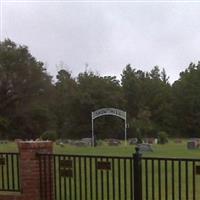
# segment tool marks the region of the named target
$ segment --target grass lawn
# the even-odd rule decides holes
[[[57,145],[55,145],[54,151],[55,153],[76,154],[103,155],[107,155],[112,156],[110,155],[117,156],[132,156],[132,155],[135,151],[135,146],[133,145],[123,146],[123,145],[116,147],[115,147],[104,145],[93,148],[94,147],[78,147],[67,145],[66,144],[63,148]],[[176,144],[172,139],[168,144],[162,145],[157,144],[153,145],[153,152],[147,152],[142,154],[145,156],[168,157],[179,157],[196,158],[200,158],[200,149],[194,150],[188,150],[187,147],[187,140],[185,140],[181,143],[180,144]]]
[[[94,148],[92,147],[79,147],[68,145],[64,145],[64,147],[54,144],[54,153],[63,154],[74,154],[89,155],[93,155],[124,156],[132,156],[132,155],[135,151],[135,146],[133,145],[123,146],[125,145],[117,146],[109,146],[105,144],[101,146],[98,146]],[[176,143],[172,140],[167,144],[161,145],[157,144],[153,145],[153,152],[147,152],[143,153],[144,156],[167,157],[172,157],[191,158],[200,158],[200,149],[192,150],[188,150],[187,147],[187,140],[182,140],[182,143]],[[0,144],[0,152],[17,152],[18,150],[17,146],[14,142],[10,142],[7,144]]]

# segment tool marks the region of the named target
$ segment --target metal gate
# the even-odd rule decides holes
[[[163,158],[149,157],[142,157],[137,148],[136,153],[131,157],[105,156],[77,155],[49,154],[39,154],[41,181],[40,179],[41,191],[41,200],[179,200],[200,200],[200,194],[197,189],[200,187],[200,159]]]

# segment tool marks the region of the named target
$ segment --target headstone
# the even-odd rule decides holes
[[[138,140],[137,138],[132,138],[130,139],[129,140],[129,144],[132,145],[137,144]]]
[[[153,139],[155,140],[155,144],[158,144],[158,138]]]
[[[138,144],[137,146],[141,152],[152,152],[153,150],[151,144],[143,143],[145,144]]]
[[[91,146],[92,142],[92,139],[90,138],[83,138],[80,140],[88,146]]]
[[[68,144],[73,145],[75,145],[73,144],[77,141],[73,140],[69,140],[68,143]]]
[[[145,143],[152,144],[157,144],[158,143],[158,139],[156,138],[145,138],[144,141]]]
[[[61,141],[65,144],[70,144],[71,140],[69,139],[65,139]]]
[[[197,141],[193,140],[189,141],[187,143],[187,148],[190,149],[197,149],[198,148],[198,144]]]
[[[64,143],[62,142],[60,142],[59,145],[60,147],[64,147]]]
[[[83,147],[88,145],[84,142],[80,140],[77,140],[76,142],[75,140],[73,144],[78,147]]]
[[[61,145],[59,144],[64,142],[60,139],[59,139],[55,141],[56,145]]]
[[[200,147],[200,138],[191,138],[190,141],[196,141],[197,145],[197,149],[198,148]]]
[[[153,138],[148,138],[148,144],[154,144],[155,143],[155,139]]]
[[[116,139],[110,139],[109,138],[108,145],[113,146],[117,146],[121,144],[121,141]]]

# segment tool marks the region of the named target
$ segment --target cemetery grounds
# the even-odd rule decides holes
[[[64,146],[54,144],[54,153],[58,154],[89,155],[95,155],[116,156],[132,156],[135,151],[135,145],[130,145],[124,146],[123,144],[118,146],[109,146],[103,143],[101,146],[94,147],[78,147],[65,144]],[[181,143],[177,143],[176,144],[174,140],[170,140],[169,143],[163,145],[157,144],[152,144],[153,152],[146,152],[142,154],[145,157],[152,157],[175,158],[195,158],[200,159],[200,149],[190,150],[187,149],[187,140],[183,139]],[[14,142],[10,142],[6,144],[0,144],[0,152],[17,152],[17,146]],[[175,187],[178,187],[178,172],[178,166],[175,166],[175,172],[174,183]],[[164,198],[164,189],[165,185],[164,181],[165,179],[165,175],[161,174],[162,187],[161,190],[162,195]],[[190,178],[192,175],[190,171],[190,165],[188,175],[189,179],[189,183],[188,185],[192,184],[192,177],[190,181]],[[197,182],[200,183],[200,175],[198,175],[196,179]],[[151,167],[148,170],[150,177],[152,172]],[[183,165],[182,169],[182,173],[186,172]],[[164,166],[161,165],[161,171],[164,171]],[[158,199],[158,194],[155,194],[155,200]],[[188,189],[189,193],[192,193],[190,186]],[[155,183],[158,181],[155,175]],[[157,170],[157,166],[155,164],[155,171]],[[171,171],[171,167],[169,167],[168,170]],[[168,192],[170,193],[170,185]],[[152,196],[151,192],[150,192],[149,196]],[[200,195],[196,199],[200,199]],[[149,191],[151,191],[151,187],[150,186]],[[182,185],[183,189],[184,191],[184,186]],[[182,199],[185,199],[184,195]],[[129,196],[127,199],[131,199]],[[178,199],[178,196],[175,197]],[[169,179],[172,177],[168,177]],[[121,192],[123,193],[123,189]],[[123,176],[122,179],[123,182]]]
[[[109,146],[105,143],[104,143],[100,146],[98,146],[94,148],[92,147],[79,147],[65,144],[63,147],[59,145],[54,144],[54,153],[60,154],[68,154],[87,155],[95,155],[116,156],[132,156],[135,151],[135,145],[130,145],[124,146],[124,144],[122,144],[118,146]],[[200,159],[200,149],[190,150],[187,149],[187,141],[189,140],[183,139],[181,143],[175,143],[175,140],[171,139],[167,144],[162,145],[158,144],[152,144],[153,152],[145,152],[144,151],[143,156],[156,157],[164,157],[169,158],[167,157],[187,158],[195,158]],[[17,146],[14,142],[9,142],[6,144],[0,144],[0,152],[16,152],[18,151]]]

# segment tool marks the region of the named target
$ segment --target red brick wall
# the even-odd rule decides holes
[[[46,141],[38,141],[36,142],[19,142],[18,145],[20,156],[20,171],[21,189],[21,193],[13,193],[1,194],[0,192],[0,200],[40,200],[40,179],[39,162],[38,158],[36,154],[40,152],[45,153],[52,153],[53,151],[53,147],[52,142]],[[52,200],[53,198],[53,194],[49,195],[48,196],[48,200]],[[48,176],[48,172],[47,170],[46,176]]]

